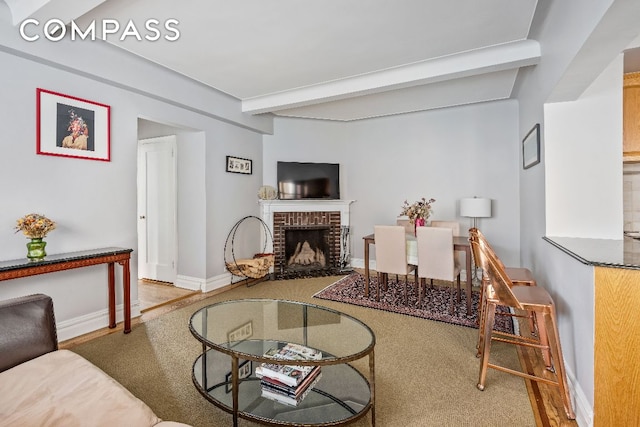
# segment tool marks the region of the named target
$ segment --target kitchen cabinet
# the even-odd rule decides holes
[[[625,161],[640,161],[640,72],[626,73],[623,80],[623,156]]]
[[[640,270],[632,269],[595,267],[595,322],[594,369],[595,373],[594,396],[594,426],[640,426],[640,360],[637,356],[640,345],[640,312],[638,308],[640,304]]]

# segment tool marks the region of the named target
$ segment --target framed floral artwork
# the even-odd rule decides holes
[[[37,88],[37,154],[106,161],[110,161],[110,106],[76,97],[62,94],[39,88]]]

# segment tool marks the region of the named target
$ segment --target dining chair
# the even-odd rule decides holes
[[[487,267],[483,265],[484,261],[483,256],[479,251],[479,244],[492,255],[504,270],[511,281],[515,285],[536,286],[536,281],[532,273],[529,269],[521,267],[505,267],[481,231],[476,228],[471,228],[469,232],[472,251],[476,264],[485,272]],[[486,281],[482,281],[480,291],[479,314],[479,330],[477,348],[478,352],[477,355],[479,358],[481,341],[484,331],[484,323],[485,295]],[[528,317],[530,331],[534,335],[543,334],[540,337],[543,342],[546,342],[545,331],[538,328],[534,311],[524,315],[502,311],[497,314],[515,317]],[[549,352],[545,351],[543,355],[545,362],[549,363]]]
[[[513,284],[500,262],[478,242],[475,235],[471,243],[478,247],[482,261],[487,273],[483,278],[486,282],[486,291],[485,324],[480,353],[480,370],[477,388],[484,391],[488,368],[494,369],[534,381],[540,382],[558,387],[566,414],[569,419],[575,419],[575,414],[571,402],[558,329],[555,305],[551,295],[541,286],[517,286]],[[541,349],[543,353],[547,350],[551,355],[551,362],[547,366],[548,371],[555,372],[555,380],[547,377],[509,368],[490,362],[491,343],[495,340],[504,343]],[[541,340],[519,335],[509,334],[494,330],[495,315],[497,306],[503,306],[515,309],[536,313],[536,319],[541,320],[538,325],[541,330],[545,330],[546,343]]]
[[[450,228],[438,227],[419,227],[416,232],[417,245],[418,249],[418,276],[420,280],[420,284],[418,288],[418,305],[420,305],[422,300],[422,289],[426,284],[424,279],[432,279],[446,281],[452,283],[451,301],[451,312],[455,313],[455,307],[454,296],[457,295],[459,302],[460,286],[460,264],[456,262],[456,258],[454,253],[453,236],[453,230]],[[453,290],[457,282],[457,292]]]
[[[453,230],[453,236],[459,236],[460,234],[460,224],[456,221],[433,220],[432,220],[429,224],[433,227],[440,227],[449,228]]]
[[[405,304],[408,304],[408,292],[407,288],[408,276],[411,272],[414,272],[416,289],[418,280],[416,266],[407,262],[407,255],[406,232],[404,226],[394,225],[376,225],[374,228],[374,233],[376,257],[376,269],[378,279],[376,289],[376,301],[379,301],[380,293],[380,286],[382,282],[386,288],[389,274],[401,275],[405,276],[404,287]]]
[[[486,324],[487,288],[490,284],[488,277],[488,258],[486,254],[490,255],[506,273],[507,269],[478,229],[472,228],[470,231],[470,236],[469,240],[475,259],[484,272],[482,277],[480,303],[479,308],[479,322],[478,341],[476,346],[477,350],[476,356],[480,357],[484,336]],[[530,331],[533,336],[538,336],[539,341],[546,347],[549,343],[544,325],[539,326],[535,312],[529,311],[524,314],[510,310],[507,311],[503,310],[495,313],[499,315],[509,316],[513,318],[527,318],[529,322]],[[542,354],[546,367],[551,367],[551,356],[548,349],[543,349]],[[512,278],[507,275],[513,286],[536,286],[535,280],[528,282],[514,282]],[[524,268],[510,268],[514,272],[521,271],[520,278],[527,277],[527,274],[533,277],[530,271]]]
[[[400,216],[402,217],[397,217],[396,221],[396,225],[399,225],[404,227],[406,231],[405,232],[409,234],[414,234],[415,230],[415,226],[411,223],[409,218],[405,216]]]
[[[453,230],[453,236],[460,236],[460,224],[456,221],[433,220],[429,223],[433,227],[449,228]],[[461,258],[462,254],[461,252],[454,252],[456,260],[457,265],[461,266],[464,265]],[[460,301],[460,293],[458,293],[458,304]],[[431,287],[433,284],[433,280],[431,280]],[[469,275],[469,272],[465,273]]]
[[[497,256],[495,252],[482,232],[477,228],[472,228],[469,230],[470,236],[473,232],[483,244],[498,260],[498,261],[514,284],[518,284],[532,286],[536,286],[536,281],[532,273],[529,269],[522,267],[506,267]]]

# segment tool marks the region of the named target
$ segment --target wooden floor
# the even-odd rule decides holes
[[[578,425],[576,421],[568,419],[565,413],[560,393],[557,387],[534,381],[525,380],[532,407],[536,420],[537,426],[545,427],[550,426],[577,427]],[[522,371],[528,373],[542,376],[551,380],[555,380],[555,375],[547,370],[539,350],[532,348],[520,346],[516,346],[520,360]],[[529,327],[528,320],[521,320],[518,321],[521,329],[521,334],[525,335],[529,333]]]
[[[138,280],[138,297],[140,304],[141,313],[144,313],[152,309],[184,299],[195,294],[199,294],[200,292],[175,287],[170,283],[147,280],[147,279]]]
[[[132,320],[132,325],[143,323],[171,311],[188,305],[211,296],[245,284],[241,282],[205,294],[175,287],[165,283],[148,281],[138,282],[138,293],[141,305],[141,316]],[[578,427],[577,422],[567,419],[557,388],[524,379],[526,384],[535,418],[538,427],[560,426],[565,427]],[[551,376],[546,370],[540,352],[534,349],[526,348],[518,348],[519,357],[524,371],[539,373],[544,372]],[[121,332],[123,326],[120,322],[115,329],[104,328],[76,338],[60,343],[60,348],[70,348],[98,337],[112,333]],[[520,325],[524,332],[528,330],[528,325],[526,321],[520,321]]]

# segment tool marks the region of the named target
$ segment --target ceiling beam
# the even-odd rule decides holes
[[[242,111],[246,113],[257,114],[304,106],[404,88],[511,69],[538,64],[541,54],[539,42],[532,40],[523,40],[460,53],[459,53],[374,72],[262,96],[242,100]]]

